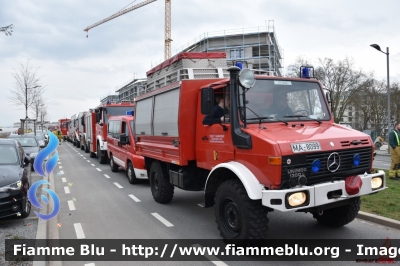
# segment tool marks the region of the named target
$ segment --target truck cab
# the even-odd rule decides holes
[[[117,172],[120,166],[126,173],[128,179],[131,184],[135,184],[139,182],[140,179],[147,179],[147,172],[144,163],[144,158],[136,154],[135,141],[134,137],[133,137],[134,121],[133,111],[128,111],[128,114],[124,116],[111,116],[108,121],[107,144],[107,153],[110,160],[110,167],[112,172]]]
[[[129,102],[117,103],[113,103],[109,101],[95,108],[95,112],[96,142],[95,152],[97,156],[98,160],[100,164],[105,164],[109,160],[107,153],[107,142],[108,126],[107,128],[109,118],[113,116],[124,115],[128,111],[132,110],[135,105]]]

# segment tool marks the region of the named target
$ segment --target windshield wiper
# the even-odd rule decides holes
[[[298,118],[302,118],[305,117],[317,122],[320,124],[323,123],[319,120],[315,119],[308,116],[302,115],[291,115],[289,116],[282,116],[285,118],[296,118],[294,117]]]

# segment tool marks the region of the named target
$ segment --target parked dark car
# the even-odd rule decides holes
[[[0,218],[17,215],[22,218],[25,218],[29,216],[31,209],[31,204],[28,198],[27,193],[30,185],[31,177],[31,169],[32,160],[25,153],[20,143],[12,139],[0,139]]]
[[[39,146],[42,148],[46,147],[48,143],[47,144],[47,139],[46,139],[44,134],[41,132],[36,132],[36,136],[34,133],[29,133],[25,135],[30,136],[35,136],[36,140],[39,142]]]
[[[18,141],[21,145],[26,154],[34,161],[41,148],[38,141],[36,139],[34,135],[30,135],[24,134],[26,135],[11,135],[7,138],[10,139],[14,139]],[[32,171],[33,169],[33,162],[32,164]]]

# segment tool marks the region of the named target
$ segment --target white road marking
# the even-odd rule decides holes
[[[216,256],[210,255],[203,255],[215,265],[220,266],[228,266],[227,264],[219,260]],[[195,247],[201,247],[201,245],[197,244],[195,244],[191,246]]]
[[[172,227],[175,226],[160,215],[157,213],[150,213],[161,222],[168,227]]]
[[[128,196],[134,200],[136,202],[141,202],[138,198],[131,194],[129,195]]]
[[[96,170],[101,171],[103,171],[101,169],[97,168],[96,169]]]
[[[90,163],[90,160],[88,160],[86,161]]]
[[[90,165],[94,166],[96,165],[92,164]]]
[[[84,156],[82,154],[79,156]]]
[[[85,237],[82,227],[80,223],[75,223],[74,226],[77,237],[77,239],[81,239],[85,238]]]
[[[84,264],[84,266],[95,266],[95,264],[93,263],[87,263],[89,264]]]
[[[116,182],[112,183],[119,188],[123,188],[121,185]]]
[[[72,200],[67,202],[69,203],[68,204],[70,211],[76,210],[74,204]]]
[[[65,193],[68,194],[70,193],[69,187],[64,187]]]
[[[65,183],[66,182],[66,178],[62,178],[62,182]]]
[[[107,178],[109,178],[111,177],[106,174],[103,175]]]
[[[62,166],[60,164],[59,169],[62,169]]]
[[[83,159],[86,159],[86,157],[83,157]]]
[[[61,174],[64,174],[64,171],[62,170],[58,172]]]

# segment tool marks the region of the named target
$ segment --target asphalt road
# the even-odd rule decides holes
[[[389,170],[391,161],[391,157],[389,156],[383,156],[377,155],[379,156],[376,156],[373,162],[373,168],[377,168],[382,169]]]
[[[79,238],[94,239],[221,239],[215,221],[213,208],[202,209],[198,204],[203,202],[203,192],[188,192],[175,188],[174,198],[170,204],[158,204],[153,200],[148,182],[135,185],[129,184],[125,174],[121,169],[116,173],[111,172],[109,165],[100,165],[96,159],[89,158],[89,154],[85,153],[71,144],[64,142],[58,149],[60,161],[54,172],[54,179],[56,190],[61,202],[61,209],[58,216],[58,226],[52,226],[49,230],[58,231],[60,239],[75,239]],[[350,239],[400,239],[400,230],[385,227],[357,219],[351,223],[341,228],[328,228],[317,223],[310,214],[292,212],[288,213],[281,213],[276,211],[268,214],[269,220],[269,237],[283,239]],[[216,261],[188,262],[91,262],[63,262],[63,265],[161,265],[243,265],[243,262],[233,261]],[[272,262],[273,265],[321,265],[321,262]],[[352,262],[323,262],[324,265],[352,265]],[[252,262],[251,265],[264,265],[272,263],[265,262]],[[374,163],[381,162],[376,159]]]

